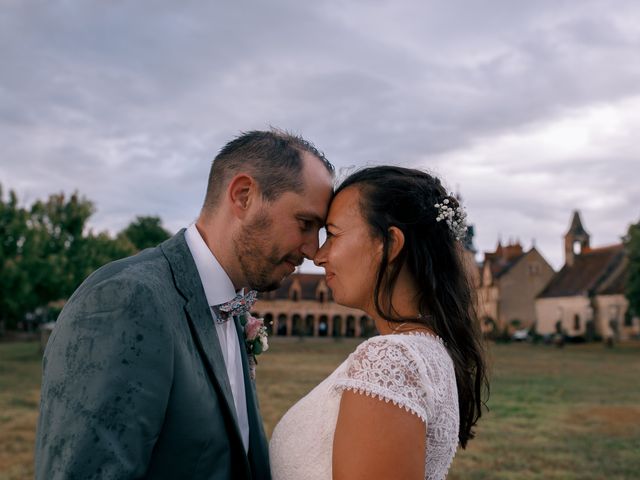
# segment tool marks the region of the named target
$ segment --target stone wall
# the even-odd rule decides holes
[[[596,315],[595,323],[597,332],[604,338],[612,338],[616,340],[624,340],[640,335],[640,326],[638,323],[638,318],[631,319],[630,325],[625,325],[625,319],[629,303],[626,297],[620,294],[614,295],[599,295],[595,296]]]
[[[376,334],[375,326],[373,320],[362,311],[339,305],[334,302],[322,302],[310,300],[269,300],[259,299],[252,309],[252,315],[264,318],[270,335],[292,336],[337,337],[368,337]]]
[[[499,288],[498,323],[501,328],[509,327],[515,319],[521,322],[519,328],[531,328],[536,320],[535,302],[537,296],[545,287],[554,275],[554,271],[542,256],[535,249],[530,251],[505,274],[498,279]]]
[[[535,306],[537,321],[537,330],[539,334],[551,334],[556,333],[556,323],[560,320],[563,331],[570,336],[585,335],[587,322],[594,320],[594,314],[589,298],[585,296],[574,296],[570,297],[541,298],[536,300]]]

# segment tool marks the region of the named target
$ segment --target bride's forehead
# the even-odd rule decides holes
[[[329,218],[333,215],[346,216],[361,216],[360,207],[360,192],[354,188],[348,188],[343,191],[339,192],[332,202],[329,211]]]

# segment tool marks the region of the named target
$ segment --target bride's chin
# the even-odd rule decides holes
[[[349,296],[349,292],[342,289],[337,288],[333,288],[329,287],[331,291],[333,299],[336,303],[346,307],[358,309],[362,309],[362,307],[354,302],[352,297]]]
[[[354,302],[350,302],[347,295],[347,297],[346,297],[338,292],[332,292],[333,296],[335,302],[343,306],[351,308],[359,308],[358,306],[354,305]]]
[[[333,290],[335,289],[330,289],[334,302],[335,302],[342,305],[342,298],[339,291]]]

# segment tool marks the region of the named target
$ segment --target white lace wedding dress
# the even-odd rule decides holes
[[[457,449],[459,424],[458,398],[453,363],[442,341],[437,337],[422,333],[376,336],[364,342],[327,378],[291,408],[274,428],[269,447],[273,480],[332,480],[332,448],[341,395],[344,390],[352,390],[390,402],[418,416],[426,425],[425,479],[444,479]]]

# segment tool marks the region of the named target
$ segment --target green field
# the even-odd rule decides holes
[[[470,442],[468,449],[457,453],[449,479],[640,479],[640,344],[634,343],[608,349],[601,345],[569,345],[562,349],[524,344],[492,346],[492,391],[489,403],[490,410],[481,420],[476,439]],[[0,343],[0,480],[33,478],[32,459],[40,377],[40,355],[36,343]],[[319,382],[339,364],[357,344],[354,340],[278,339],[267,353],[260,356],[257,374],[261,406],[268,435],[287,408]]]

